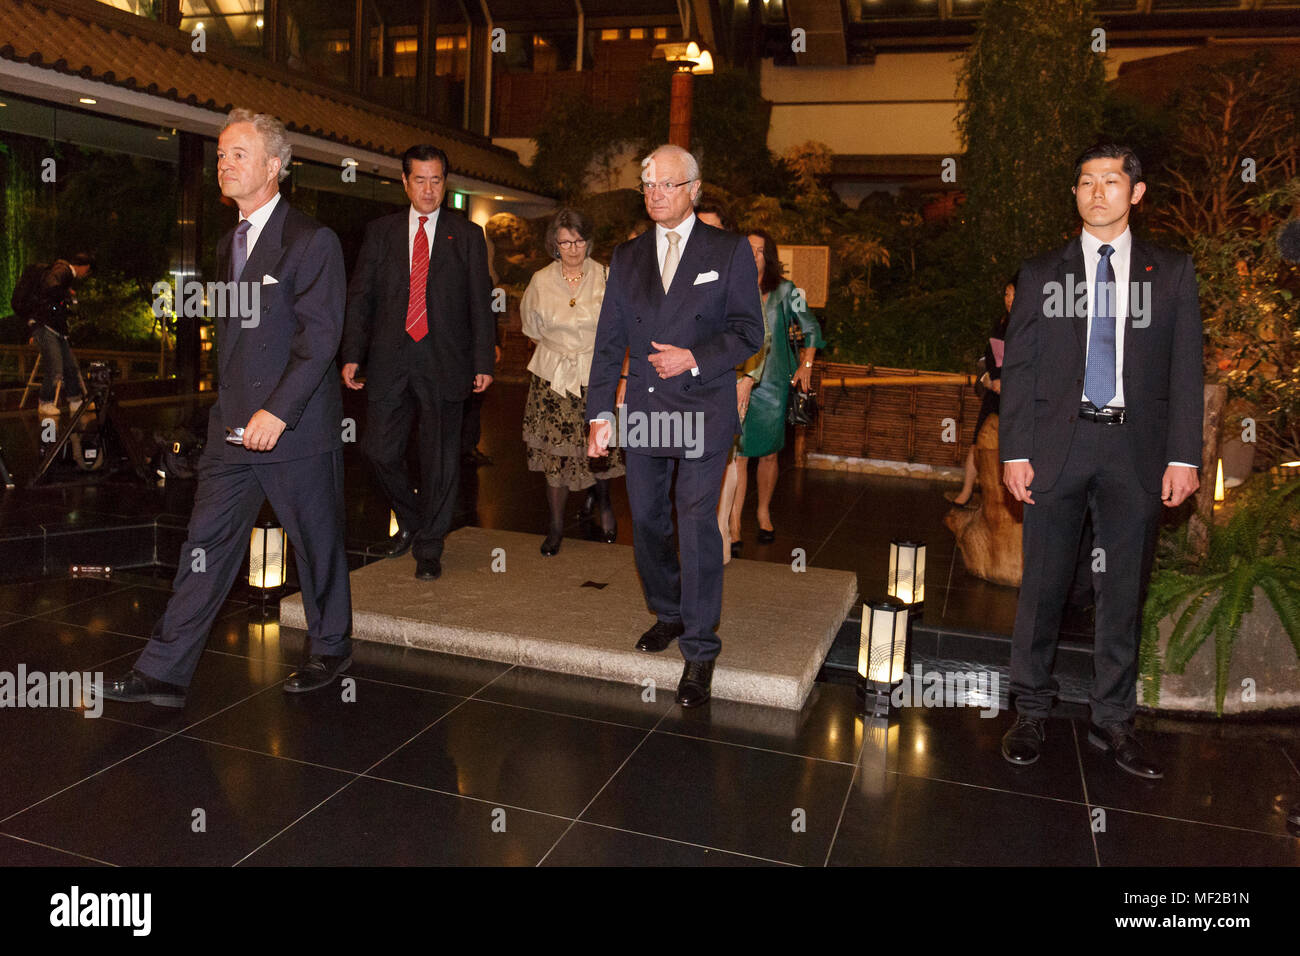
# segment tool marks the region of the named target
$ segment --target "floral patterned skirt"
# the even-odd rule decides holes
[[[625,472],[621,449],[611,447],[608,459],[593,459],[587,457],[587,426],[585,415],[587,388],[582,386],[580,396],[557,393],[549,383],[530,373],[529,390],[522,425],[523,436],[527,449],[529,469],[544,473],[548,484],[554,487],[565,486],[574,491],[591,487],[597,479],[603,480],[623,476]],[[591,465],[597,461],[608,466],[603,470],[593,471]]]

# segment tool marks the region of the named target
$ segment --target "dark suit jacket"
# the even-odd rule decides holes
[[[218,399],[211,412],[205,454],[228,462],[253,463],[288,461],[341,448],[342,412],[340,385],[335,359],[343,328],[343,308],[346,278],[340,243],[335,233],[312,218],[289,207],[286,197],[281,196],[246,262],[240,281],[260,284],[260,311],[255,324],[234,314],[216,320],[219,358]],[[273,450],[258,452],[225,443],[225,427],[245,426],[256,410],[265,409],[287,423]],[[229,278],[233,229],[219,241],[216,273],[222,282]],[[265,276],[274,277],[274,284],[263,281]]]
[[[727,450],[739,430],[735,367],[761,348],[764,336],[764,322],[752,252],[746,238],[695,221],[667,295],[663,290],[656,252],[655,228],[619,246],[614,250],[598,325],[585,414],[589,421],[614,410],[614,400],[625,348],[630,350],[626,398],[628,416],[668,412],[704,412],[703,455]],[[700,369],[698,377],[687,372],[662,380],[648,360],[653,342],[690,349]],[[685,448],[629,448],[629,452],[683,458]],[[696,284],[696,279],[715,271],[718,278]]]
[[[1150,283],[1142,301],[1149,307],[1146,327],[1135,327],[1130,293],[1130,314],[1125,332],[1122,376],[1127,420],[1121,427],[1130,438],[1132,461],[1144,489],[1159,494],[1164,469],[1172,460],[1199,465],[1202,452],[1203,385],[1203,342],[1195,273],[1189,256],[1133,238],[1130,254],[1129,283]],[[1061,472],[1077,423],[1085,372],[1087,324],[1086,303],[1082,315],[1048,316],[1052,282],[1064,291],[1064,301],[1075,303],[1074,283],[1087,283],[1081,244],[1077,236],[1062,248],[1026,261],[1021,268],[1007,332],[1002,380],[999,438],[1001,459],[1029,458],[1034,470],[1030,491],[1049,491]]]
[[[413,359],[425,363],[444,400],[459,401],[469,397],[476,374],[493,374],[496,321],[490,306],[491,288],[483,229],[445,206],[439,213],[430,253],[427,289],[428,334],[419,344],[412,341],[405,329],[410,290],[410,258],[408,252],[409,208],[369,223],[349,287],[342,361],[366,366],[366,390],[371,401],[382,399],[386,391],[403,383],[402,372]]]

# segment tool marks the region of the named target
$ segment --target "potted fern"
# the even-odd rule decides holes
[[[1241,700],[1233,699],[1231,712],[1300,706],[1300,675],[1294,656],[1300,656],[1300,479],[1278,479],[1268,473],[1254,475],[1233,497],[1231,517],[1211,528],[1206,558],[1197,560],[1186,544],[1185,528],[1165,542],[1147,594],[1138,667],[1145,705],[1170,709],[1196,709],[1205,696],[1212,673],[1215,714],[1223,716],[1229,683],[1242,684]],[[1251,647],[1234,662],[1234,654],[1245,642],[1248,634]]]

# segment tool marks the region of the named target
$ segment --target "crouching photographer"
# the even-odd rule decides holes
[[[84,397],[85,387],[68,339],[68,319],[77,314],[77,300],[74,282],[85,278],[93,268],[93,260],[88,254],[80,253],[68,260],[60,259],[48,266],[30,266],[22,275],[11,302],[14,312],[25,321],[40,351],[44,369],[39,397],[39,412],[42,417],[59,416],[58,404],[60,389],[67,398],[70,414],[75,415]]]

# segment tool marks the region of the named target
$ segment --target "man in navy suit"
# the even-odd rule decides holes
[[[1089,743],[1111,755],[1119,768],[1147,780],[1162,777],[1162,770],[1145,753],[1133,730],[1141,617],[1161,506],[1176,508],[1198,488],[1202,450],[1203,350],[1196,277],[1190,257],[1134,238],[1129,227],[1130,211],[1145,194],[1140,163],[1131,148],[1099,143],[1076,160],[1074,194],[1083,225],[1081,233],[1064,246],[1023,263],[1006,336],[999,435],[1006,487],[1024,506],[1024,570],[1012,638],[1011,685],[1019,717],[1003,738],[1003,757],[1018,766],[1036,762],[1046,735],[1045,723],[1057,691],[1052,672],[1064,604],[1074,573],[1085,512],[1092,515],[1096,615]]]
[[[367,389],[368,401],[364,446],[378,480],[396,512],[399,530],[383,550],[391,558],[413,549],[417,578],[430,581],[440,576],[444,539],[453,521],[461,461],[461,428],[466,400],[492,383],[496,332],[484,230],[452,210],[441,209],[450,167],[445,153],[433,145],[417,145],[403,155],[403,183],[411,205],[404,211],[375,220],[368,227],[348,291],[347,318],[342,351],[342,380],[349,389]],[[420,476],[417,494],[406,469],[406,449],[413,419],[418,421]],[[362,364],[367,370],[364,384],[358,377]]]
[[[692,211],[701,187],[698,163],[690,153],[676,146],[661,146],[642,162],[642,189],[653,229],[618,247],[613,254],[597,331],[588,389],[589,455],[603,458],[615,437],[612,413],[625,349],[629,354],[626,403],[619,429],[627,460],[627,487],[634,528],[634,553],[648,605],[658,620],[636,643],[637,650],[659,653],[676,638],[685,663],[676,701],[688,708],[709,700],[714,663],[722,645],[714,630],[720,618],[723,564],[716,510],[727,453],[739,429],[734,368],[762,346],[764,330],[755,263],[746,239],[699,222]],[[675,473],[680,559],[673,545],[672,486]]]
[[[220,240],[217,259],[218,277],[238,288],[216,315],[220,382],[201,461],[195,502],[170,602],[132,671],[101,689],[108,699],[181,707],[212,623],[243,565],[250,530],[265,499],[269,499],[293,546],[308,626],[306,661],[285,681],[285,692],[306,692],[326,686],[351,663],[351,602],[345,549],[341,395],[334,358],[342,335],[345,273],[340,243],[334,232],[287,205],[277,186],[288,174],[291,152],[283,124],[269,115],[234,109],[218,139],[217,166],[221,192],[239,207],[240,224]],[[242,310],[249,303],[259,304],[256,313]]]

